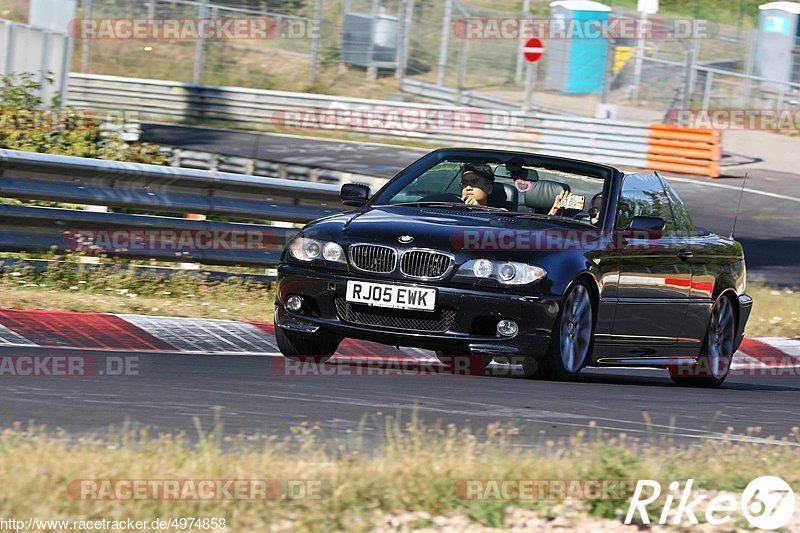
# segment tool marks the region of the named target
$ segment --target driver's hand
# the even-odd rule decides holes
[[[473,195],[467,194],[462,195],[462,200],[468,205],[478,205],[478,203],[476,199]]]

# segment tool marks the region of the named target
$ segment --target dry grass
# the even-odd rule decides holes
[[[774,289],[764,284],[748,284],[747,292],[754,300],[754,306],[746,331],[749,336],[762,337],[800,337],[800,293],[787,289]]]
[[[126,313],[183,317],[213,318],[248,321],[272,321],[274,291],[261,284],[247,283],[235,277],[225,282],[212,282],[187,275],[177,275],[167,280],[146,276],[137,276],[131,272],[110,270],[102,275],[81,270],[73,271],[66,264],[42,274],[35,274],[25,270],[0,274],[0,296],[3,308],[38,309],[86,312]]]
[[[0,501],[5,517],[138,519],[151,520],[155,517],[225,517],[229,531],[292,531],[371,530],[386,516],[421,510],[430,516],[461,515],[476,523],[499,527],[513,507],[533,509],[541,516],[555,518],[563,507],[553,500],[520,502],[466,500],[454,487],[461,480],[676,480],[697,479],[701,489],[739,493],[750,480],[762,475],[779,475],[792,486],[800,482],[800,463],[795,446],[800,442],[799,428],[793,428],[782,444],[755,444],[726,439],[693,446],[647,445],[629,438],[582,431],[563,443],[546,442],[534,450],[518,448],[514,429],[494,424],[479,434],[450,427],[423,428],[413,419],[405,422],[389,417],[374,421],[386,430],[377,449],[366,450],[360,446],[361,430],[353,431],[353,447],[321,440],[314,428],[297,427],[293,437],[281,441],[256,437],[220,438],[220,427],[207,436],[199,429],[199,443],[190,445],[183,436],[152,436],[146,431],[126,431],[113,437],[71,439],[62,434],[48,435],[40,430],[6,430],[0,437],[0,475],[5,482]],[[151,480],[249,479],[321,481],[323,489],[320,498],[252,501],[75,500],[66,493],[70,480],[102,480]],[[617,526],[630,501],[622,499],[579,502],[580,512],[613,519]],[[670,446],[670,453],[664,453],[662,446]]]

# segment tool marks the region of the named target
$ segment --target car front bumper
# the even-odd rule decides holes
[[[560,295],[527,295],[448,286],[447,284],[413,283],[401,280],[372,277],[347,272],[316,269],[285,263],[279,267],[276,292],[275,325],[290,331],[372,341],[384,344],[446,351],[455,354],[505,356],[543,356],[548,349],[551,331],[560,307]],[[359,309],[358,320],[374,320],[376,312],[380,323],[355,322],[346,311],[345,293],[348,279],[402,285],[433,286],[437,288],[436,311],[432,314],[356,306],[347,309]],[[415,329],[415,318],[441,317],[444,312],[452,319],[439,322],[448,326],[442,331]],[[520,328],[514,337],[501,337],[496,334],[496,322],[502,319],[514,320]],[[291,312],[282,305],[288,295],[301,295],[306,303],[299,312]]]

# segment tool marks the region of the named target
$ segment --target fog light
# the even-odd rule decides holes
[[[514,337],[518,332],[518,327],[517,323],[511,320],[505,320],[505,319],[498,322],[497,329],[497,333],[499,336],[510,337]]]
[[[288,310],[294,312],[301,310],[303,303],[303,298],[297,295],[290,295],[286,300],[285,305]]]

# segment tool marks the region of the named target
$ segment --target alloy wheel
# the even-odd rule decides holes
[[[565,369],[570,373],[576,373],[581,369],[589,352],[592,329],[592,308],[590,296],[586,288],[579,283],[569,294],[564,307],[561,324],[560,347],[562,363]]]

